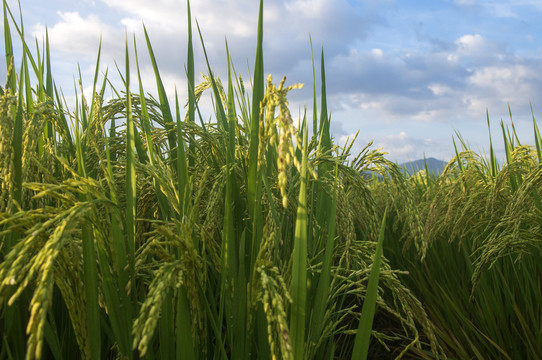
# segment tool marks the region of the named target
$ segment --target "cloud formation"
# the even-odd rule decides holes
[[[340,138],[361,128],[369,141],[371,136],[384,145],[391,158],[415,157],[420,155],[452,157],[452,142],[440,140],[451,138],[453,128],[474,135],[473,143],[485,145],[487,135],[471,131],[485,124],[486,108],[499,120],[506,119],[509,104],[519,122],[529,128],[531,100],[536,113],[542,106],[541,70],[542,26],[538,20],[542,12],[542,5],[535,0],[503,1],[452,0],[432,3],[365,0],[266,0],[264,11],[264,45],[265,73],[272,73],[277,81],[286,74],[290,83],[304,82],[306,88],[291,93],[293,111],[304,104],[311,110],[312,88],[312,65],[309,33],[313,41],[317,70],[317,87],[319,83],[320,52],[322,45],[325,53],[328,106],[333,115],[335,137]],[[170,0],[144,1],[100,0],[70,3],[53,0],[42,17],[32,16],[31,32],[41,40],[47,26],[53,52],[56,79],[65,88],[70,88],[79,63],[84,76],[92,76],[99,40],[102,36],[102,71],[115,69],[115,60],[123,65],[125,36],[136,38],[145,85],[151,92],[154,78],[146,53],[142,24],[146,25],[162,74],[172,95],[175,83],[182,98],[185,94],[184,65],[186,57],[186,6]],[[247,64],[252,68],[256,37],[258,2],[250,0],[200,0],[192,2],[192,14],[199,24],[212,67],[217,75],[224,76],[226,72],[225,38],[237,70],[246,77]],[[206,72],[195,21],[193,41],[196,49],[196,72]],[[40,5],[30,0],[30,7],[35,11]]]

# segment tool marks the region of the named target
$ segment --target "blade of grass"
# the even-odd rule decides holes
[[[26,105],[24,110],[25,110],[27,114],[32,114],[34,111],[34,103],[33,105],[34,100],[32,94],[32,90],[29,73],[28,65],[27,56],[26,52],[23,52],[21,68],[21,72],[23,76],[24,80],[24,86]],[[21,15],[21,30],[24,38],[24,31],[22,19],[22,13]],[[21,90],[23,88],[23,83],[19,84]],[[19,3],[19,11],[20,9],[20,5]]]
[[[221,98],[216,81],[211,69],[203,39],[201,31],[199,25],[196,20],[196,23],[206,63],[208,70],[214,96],[216,100],[216,110],[217,108],[216,114],[217,122],[223,129],[228,130],[228,125],[224,107],[222,103]]]
[[[173,339],[173,317],[172,296],[171,291],[168,291],[162,304],[162,311],[160,316],[159,325],[159,350],[160,358],[165,359],[171,359],[175,357],[175,349]]]
[[[146,28],[143,26],[146,41],[149,54],[153,68],[158,92],[161,111],[163,116],[167,133],[169,148],[171,152],[171,164],[173,171],[177,172],[177,162],[176,158],[177,154],[174,150],[177,145],[176,133],[170,106],[165,89],[159,71],[156,60]]]
[[[316,202],[316,220],[320,225],[321,229],[325,229],[328,227],[327,222],[327,213],[331,205],[331,196],[325,191],[324,184],[331,182],[332,170],[329,164],[324,163],[318,166],[318,178],[323,179],[316,185],[316,192],[318,195]],[[331,150],[331,139],[329,119],[327,111],[327,100],[326,89],[324,52],[322,48],[321,55],[321,106],[320,119],[318,153],[321,154],[329,153]],[[309,237],[308,250],[311,258],[322,249],[318,249],[314,239],[321,239],[324,235],[324,230],[316,231],[315,237]]]
[[[135,288],[135,242],[136,202],[136,180],[135,157],[134,123],[132,115],[131,105],[130,80],[130,72],[128,46],[127,39],[125,40],[125,58],[126,90],[126,159],[126,210],[125,214],[126,218],[126,239],[129,261],[129,265],[131,280],[131,293],[133,298],[135,298],[136,289]]]
[[[87,131],[89,124],[88,112],[89,108],[84,92],[81,69],[78,64],[78,72],[79,78],[78,83],[80,90],[81,102],[80,117],[83,134]],[[87,141],[81,144],[84,152],[86,153],[87,147]],[[91,171],[90,167],[87,171]],[[83,138],[88,139],[88,136]]]
[[[335,220],[336,216],[337,198],[338,174],[338,158],[336,158],[335,174],[334,179],[334,189],[328,221],[327,222],[329,227],[328,229],[327,238],[324,256],[324,260],[319,278],[315,279],[318,281],[316,293],[314,301],[314,308],[311,321],[312,324],[310,329],[312,334],[316,337],[321,335],[323,328],[323,323],[326,306],[328,298],[332,271],[331,269],[333,253],[335,241],[335,228],[336,224]],[[311,340],[317,342],[317,338]]]
[[[24,35],[22,28],[22,12],[20,11],[21,15],[21,27],[20,29],[10,9],[6,4],[6,1],[4,0],[4,25],[6,30],[7,19],[6,10],[9,15],[13,23],[13,24],[19,35],[21,43],[23,47],[23,51],[27,54],[29,60],[37,77],[40,78],[40,73],[32,55],[27,45],[25,40]],[[9,27],[7,27],[8,33],[5,32],[6,50],[11,49],[11,53],[6,51],[6,60],[8,60],[8,54],[11,54],[11,59],[13,54],[11,44],[11,36],[9,32]],[[16,77],[12,78],[8,78],[8,88],[12,81],[14,85],[16,81]],[[6,62],[6,66],[9,68],[7,73],[9,77],[10,62]],[[19,11],[21,9],[19,2]]]
[[[370,274],[365,297],[363,304],[361,316],[356,336],[352,355],[352,359],[367,359],[371,334],[373,326],[373,322],[378,292],[378,285],[380,274],[380,270],[384,237],[385,233],[387,208],[384,213],[378,241]]]
[[[176,318],[174,327],[176,339],[175,356],[176,360],[182,360],[186,359],[191,360],[196,359],[194,344],[192,340],[191,319],[191,312],[189,304],[185,285],[181,285],[177,292],[175,307]],[[181,120],[177,92],[175,92],[176,108],[176,121],[178,142],[177,149],[178,164],[177,173],[180,215],[182,219],[184,209],[191,204],[184,204],[184,201],[190,201],[191,196],[185,197],[185,191],[189,192],[189,169],[193,164],[193,143],[189,144],[188,164],[185,155],[183,137],[181,131]],[[194,65],[192,43],[190,1],[187,0],[188,34],[188,45],[187,64],[188,68],[187,73],[188,81],[189,105],[189,121],[194,122],[195,101],[194,86]],[[197,250],[198,246],[194,238],[194,244]],[[180,229],[176,230],[180,233]]]
[[[508,104],[509,117],[510,117],[512,132],[513,137],[517,143],[518,146],[521,146],[521,143],[516,131],[511,111],[510,105]]]
[[[228,60],[228,118],[229,126],[226,157],[226,176],[224,214],[224,225],[222,245],[222,250],[221,293],[233,295],[232,288],[235,289],[235,274],[237,274],[237,269],[238,259],[236,255],[233,209],[233,185],[232,162],[234,158],[232,154],[234,143],[233,137],[235,124],[233,88],[231,74],[231,66],[228,47],[226,41],[226,48]],[[238,319],[232,317],[234,304],[233,299],[229,296],[222,296],[220,299],[220,306],[219,319],[223,319],[223,308],[227,314],[226,321],[228,328],[228,340],[232,347],[232,356],[240,356],[244,351],[244,340],[247,334],[238,334],[236,326]]]
[[[156,162],[154,150],[154,144],[152,139],[151,126],[147,103],[141,77],[136,41],[134,36],[134,50],[139,89],[139,99],[141,111],[140,121],[142,126],[147,149],[147,153],[150,164],[154,167]],[[163,220],[170,217],[171,208],[165,195],[158,184],[157,179],[153,178],[153,182],[158,203]]]
[[[290,330],[294,359],[303,359],[305,350],[305,328],[307,292],[307,209],[307,193],[308,173],[307,169],[308,165],[308,130],[305,126],[301,172],[301,178],[295,227],[292,276],[290,289],[292,300],[290,315]]]
[[[151,128],[146,100],[142,82],[141,77],[136,41],[135,34],[134,37],[134,50],[136,66],[139,88],[139,99],[141,110],[141,117],[140,119],[143,130],[145,137],[150,164],[154,166],[154,148],[152,139]]]
[[[129,269],[127,265],[128,259],[125,239],[122,227],[122,215],[119,207],[115,207],[110,214],[111,229],[113,246],[116,257],[113,269],[110,269],[109,262],[102,250],[99,252],[100,258],[100,266],[103,279],[104,287],[112,329],[119,344],[120,351],[126,356],[131,358],[132,354],[132,336],[131,331],[125,331],[132,328],[133,305],[127,292],[130,281]],[[106,141],[107,164],[107,168],[111,184],[114,180],[110,152]],[[111,185],[111,198],[114,203],[118,203],[114,184]],[[112,271],[115,272],[116,277],[113,276]]]
[[[21,70],[24,74],[25,84],[24,82],[26,106],[25,110],[27,114],[32,114],[34,111],[34,101],[32,93],[33,89],[31,84],[28,66],[27,57],[25,53],[23,53],[22,69]],[[40,144],[39,154],[41,155],[43,152]]]
[[[533,110],[531,104],[531,113],[532,115],[534,132],[535,144],[537,150],[538,160],[539,163],[542,163],[542,150],[541,139],[542,139],[540,135],[539,129],[536,122]]]
[[[22,206],[22,186],[23,180],[22,176],[23,132],[24,95],[23,91],[18,92],[18,99],[16,108],[11,109],[15,112],[15,116],[13,128],[12,148],[13,156],[13,198],[17,205]],[[24,84],[24,72],[21,72],[20,77],[19,84]],[[17,211],[15,203],[13,209],[14,213]]]
[[[82,177],[86,177],[85,154],[83,150],[83,144],[81,130],[80,108],[79,105],[79,97],[75,83],[75,78],[74,81],[75,103],[75,110],[73,118],[75,123],[72,123],[75,135],[76,157],[77,166],[78,174],[82,176]]]
[[[318,120],[317,113],[317,98],[316,83],[315,66],[313,48],[312,39],[309,34],[310,45],[311,47],[312,68],[313,74],[313,137],[316,138],[319,132]]]
[[[118,344],[120,352],[127,358],[132,358],[132,332],[124,329],[131,329],[132,323],[133,305],[126,290],[129,285],[130,280],[127,263],[128,260],[126,246],[122,225],[122,215],[119,207],[115,206],[109,214],[109,219],[111,226],[111,239],[115,255],[115,259],[109,259],[103,248],[98,248],[98,256],[108,314],[111,325],[111,330]],[[116,193],[115,179],[113,171],[112,158],[110,150],[110,139],[105,135],[106,168],[104,172],[110,187],[110,198],[114,204],[118,204],[118,197]],[[106,85],[107,77],[106,71],[100,93],[103,94]],[[99,124],[105,134],[104,123]]]
[[[86,310],[87,322],[88,340],[90,344],[90,359],[101,359],[101,342],[100,315],[98,299],[98,278],[96,264],[96,257],[94,245],[94,240],[91,231],[87,225],[83,225],[81,232],[83,248],[83,270],[84,285],[86,297]]]
[[[489,137],[490,145],[490,163],[491,169],[490,169],[492,178],[495,178],[497,174],[497,164],[496,157],[494,151],[494,149],[492,143],[492,139],[490,125],[489,113],[487,109],[486,108],[486,112],[487,120]]]
[[[45,44],[46,48],[45,48],[46,70],[46,75],[45,92],[47,96],[51,99],[53,98],[53,82],[52,77],[51,62],[50,53],[49,42],[48,31],[46,27],[45,40]]]
[[[323,153],[330,150],[331,148],[330,123],[327,111],[326,81],[325,80],[325,68],[324,51],[322,48],[321,55],[321,103],[320,122],[320,126],[319,130],[320,134],[320,145],[319,143],[320,152]]]
[[[195,96],[195,86],[194,63],[194,58],[192,38],[192,20],[191,13],[190,2],[191,1],[187,0],[187,21],[188,33],[187,56],[187,64],[186,68],[188,88],[188,121],[191,123],[195,123],[195,107],[196,103]],[[195,149],[195,145],[192,138],[190,139],[188,149],[188,166],[190,167],[194,166],[194,160],[193,156]]]
[[[83,260],[83,271],[84,287],[86,302],[86,322],[90,354],[84,354],[92,359],[101,359],[101,343],[100,313],[97,287],[98,289],[98,274],[96,260],[94,237],[92,231],[87,224],[83,223],[81,227],[82,250]],[[75,126],[74,124],[75,131],[76,147],[77,152],[76,156],[77,162],[78,174],[83,177],[87,177],[86,164],[86,147],[80,132],[81,128],[81,115],[85,120],[84,100],[80,109],[77,92],[77,88],[74,83],[76,98]],[[86,201],[88,200],[84,194],[79,195],[80,201]],[[86,126],[83,126],[83,132]]]
[[[131,329],[131,323],[132,309],[131,304],[125,291],[127,277],[125,268],[120,267],[126,263],[125,258],[119,262],[120,255],[116,256],[117,266],[111,266],[112,261],[102,247],[97,247],[98,257],[106,305],[108,310],[107,315],[111,328],[114,339],[121,353],[127,359],[132,358],[131,344],[131,332],[125,329]],[[111,219],[111,223],[115,250],[124,250],[124,255],[126,254],[125,249],[119,249],[118,243],[124,240],[120,231],[117,218],[113,212]]]
[[[45,39],[45,43],[46,49],[45,47],[46,68],[47,72],[46,73],[46,77],[45,92],[49,101],[54,101],[53,92],[53,85],[51,65],[48,31],[46,27]],[[53,141],[54,141],[53,125],[49,119],[46,123],[46,129],[45,137]]]
[[[455,138],[452,138],[454,146],[456,157],[461,174],[463,174],[465,171],[464,165],[462,160],[461,159],[458,148],[455,141]]]
[[[8,79],[7,80],[7,86],[6,90],[11,90],[12,95],[16,93],[16,76],[14,64],[13,52],[13,48],[8,18],[7,14],[8,8],[6,0],[3,1],[4,25],[4,42],[6,62]]]
[[[192,338],[190,309],[185,286],[181,286],[178,291],[177,297],[175,326],[176,328],[176,360],[182,360],[187,359],[189,360],[196,359],[195,349],[194,348]]]
[[[504,124],[501,120],[501,126],[505,148],[506,159],[507,161],[507,165],[509,165],[513,162],[512,155],[513,146],[512,141],[510,135],[505,128]],[[511,174],[509,178],[511,187],[513,193],[516,193],[518,189],[518,180],[520,180],[515,174]]]
[[[36,74],[38,82],[38,99],[41,101],[45,101],[46,96],[43,75],[45,71],[44,69],[45,67],[45,58],[41,56],[41,52],[40,47],[38,43],[38,39],[36,38],[35,37],[35,41],[37,64],[37,72]]]
[[[263,0],[260,0],[259,10],[256,55],[254,70],[253,92],[252,103],[250,127],[249,138],[249,155],[248,175],[247,184],[248,182],[247,196],[249,211],[249,215],[254,221],[255,212],[256,196],[258,184],[258,174],[257,176],[258,162],[259,134],[260,104],[264,95],[264,81],[263,58]]]
[[[13,213],[17,213],[17,204],[21,205],[22,195],[22,152],[23,130],[23,110],[24,104],[23,91],[19,91],[18,96],[17,105],[13,105],[8,111],[14,115],[14,120],[11,146],[12,150],[13,182],[13,186],[11,195],[14,203],[9,211]],[[14,356],[23,356],[25,347],[26,339],[24,332],[24,325],[25,311],[22,304],[17,303],[6,309],[3,318],[5,332],[10,334]],[[17,93],[16,84],[16,75],[14,64],[9,26],[5,15],[7,6],[4,1],[4,23],[5,37],[6,59],[8,67],[8,78],[7,91],[14,95]],[[3,255],[8,254],[19,238],[18,234],[14,232],[8,232],[1,250]],[[25,72],[21,71],[19,84],[23,84]]]
[[[44,337],[51,352],[55,360],[63,360],[62,350],[59,339],[57,329],[56,323],[53,314],[52,316],[52,311],[49,311],[47,315],[47,319],[44,326]]]
[[[181,126],[180,108],[176,88],[175,91],[176,117],[177,145],[177,157],[177,192],[179,195],[179,199],[180,219],[184,214],[183,210],[188,204],[184,204],[185,198],[185,192],[189,185],[189,181],[188,166],[185,153],[185,148]]]
[[[312,39],[309,34],[310,45],[311,47],[311,55],[313,75],[313,127],[313,138],[315,142],[317,142],[319,133],[318,125],[317,104],[316,77],[315,65],[313,49]],[[318,186],[310,186],[310,204],[309,211],[312,212],[317,204],[317,200]],[[318,236],[318,234],[314,234],[311,230],[308,235],[308,243],[311,244],[313,243],[313,236]],[[308,225],[309,229],[312,229],[314,225],[315,217],[311,216],[308,221],[309,221]]]
[[[60,96],[55,85],[55,92],[56,104],[58,111],[57,111],[60,123],[60,127],[62,130],[63,138],[67,146],[66,150],[61,154],[70,160],[76,152],[76,148],[74,145],[72,137],[72,132],[68,124]]]
[[[102,43],[102,39],[100,35],[100,39],[98,49],[97,58],[95,66],[94,78],[93,78],[92,99],[91,103],[92,105],[90,111],[90,116],[92,119],[93,115],[93,112],[95,108],[94,103],[98,100],[96,97],[96,86],[98,82],[99,69],[101,56]]]

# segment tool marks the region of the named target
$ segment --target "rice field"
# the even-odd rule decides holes
[[[208,73],[199,80],[194,75],[193,43],[205,48],[198,26],[194,30],[188,0],[187,99],[168,98],[146,28],[144,44],[127,41],[124,63],[118,59],[122,88],[115,88],[99,70],[99,49],[91,98],[76,90],[76,106],[70,109],[52,74],[48,38],[43,48],[25,42],[23,24],[3,1],[5,53],[8,73],[0,93],[0,359],[391,359],[542,359],[542,154],[540,133],[533,115],[534,146],[521,143],[514,128],[501,124],[507,159],[496,159],[492,144],[487,157],[476,153],[457,135],[456,155],[438,177],[423,171],[409,178],[383,152],[368,145],[358,154],[351,154],[352,141],[341,147],[332,138],[327,104],[324,53],[314,63],[312,116],[291,117],[287,95],[302,86],[264,76],[263,0],[260,7],[252,77],[246,82],[234,69],[228,54],[228,77],[216,78],[205,55]],[[144,56],[151,59],[157,87],[144,89],[138,63]],[[214,114],[203,120],[198,103],[204,94],[213,98]],[[14,58],[14,41],[22,44],[22,58]],[[366,176],[367,172],[380,173],[384,180]],[[106,102],[105,92],[117,95]],[[322,85],[316,88],[316,73]]]

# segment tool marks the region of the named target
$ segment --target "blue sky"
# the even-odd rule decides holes
[[[389,154],[390,159],[401,162],[426,156],[449,160],[454,154],[452,136],[458,130],[475,151],[489,151],[486,113],[488,108],[494,137],[500,139],[499,120],[509,124],[508,104],[521,140],[526,143],[533,143],[530,103],[536,115],[542,116],[542,21],[542,3],[538,0],[452,0],[444,1],[342,0],[266,0],[264,6],[264,48],[265,72],[272,74],[277,82],[285,74],[289,84],[303,82],[306,88],[291,93],[290,103],[294,114],[305,105],[311,110],[312,72],[309,33],[312,39],[318,66],[320,50],[324,47],[329,110],[332,114],[332,132],[339,144],[360,130],[354,151],[361,149],[371,140]],[[113,82],[117,78],[114,61],[123,66],[125,32],[137,38],[145,87],[151,94],[155,87],[151,68],[145,55],[141,24],[145,23],[158,57],[159,67],[171,95],[176,85],[181,97],[186,95],[184,68],[186,56],[186,3],[181,0],[21,0],[25,28],[30,41],[35,35],[41,42],[47,25],[53,57],[53,72],[57,86],[61,86],[68,100],[73,93],[73,79],[80,65],[86,91],[91,84],[100,35],[103,42],[101,71],[108,69]],[[246,75],[247,62],[253,67],[258,4],[255,0],[192,0],[192,14],[199,22],[214,71],[220,76],[226,73],[225,37],[227,38],[236,68]],[[200,42],[195,37],[197,73],[204,72]],[[1,57],[0,78],[5,79],[5,59]],[[496,141],[499,158],[505,157],[500,142]],[[18,9],[15,1],[7,0],[13,10]]]

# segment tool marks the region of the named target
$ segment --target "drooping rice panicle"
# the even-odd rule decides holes
[[[328,359],[353,357],[382,358],[393,356],[419,358],[542,358],[540,314],[541,248],[539,240],[541,217],[540,135],[533,115],[534,147],[521,142],[510,112],[511,127],[500,125],[507,159],[499,163],[491,134],[489,158],[472,151],[458,132],[454,138],[455,155],[439,177],[430,173],[429,167],[409,178],[370,143],[356,156],[350,154],[354,139],[339,147],[332,138],[326,86],[324,53],[320,58],[320,98],[313,78],[312,123],[305,113],[295,122],[289,108],[288,91],[301,86],[265,81],[263,63],[263,0],[259,4],[255,59],[250,89],[235,70],[226,41],[227,83],[211,67],[212,59],[206,58],[206,73],[195,83],[190,4],[187,0],[188,32],[187,64],[188,96],[185,113],[178,95],[169,100],[146,28],[145,43],[155,75],[157,100],[144,91],[136,40],[133,44],[138,81],[135,93],[130,84],[129,47],[125,43],[125,68],[117,74],[123,86],[118,90],[112,75],[99,73],[101,44],[96,62],[91,96],[85,96],[81,70],[75,85],[75,105],[71,109],[53,79],[54,60],[47,30],[43,44],[32,52],[25,42],[25,31],[3,1],[4,41],[7,70],[6,86],[0,95],[0,328],[0,358],[72,358],[135,358],[155,355],[164,358],[309,358]],[[209,121],[203,119],[200,101],[209,93],[214,107]],[[17,61],[10,30],[21,40],[22,56]]]

